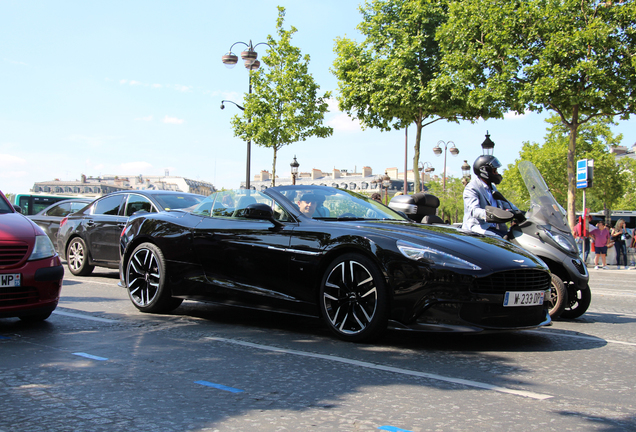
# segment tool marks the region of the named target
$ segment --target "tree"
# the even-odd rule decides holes
[[[531,161],[541,173],[556,200],[562,205],[566,204],[568,199],[567,168],[567,156],[569,145],[569,130],[563,124],[557,114],[545,120],[550,126],[543,144],[524,142],[519,157],[514,164],[509,164],[504,174],[502,183],[499,188],[506,197],[522,209],[529,207],[529,195],[517,168],[521,160]],[[596,210],[604,209],[608,211],[616,206],[625,191],[626,175],[621,169],[610,149],[620,144],[623,135],[614,136],[610,128],[614,123],[610,120],[598,117],[580,126],[577,138],[575,159],[594,159],[594,175],[593,186],[586,191],[586,207]],[[579,194],[575,207],[582,211],[582,194]]]
[[[619,168],[623,177],[623,181],[625,193],[619,200],[614,209],[621,210],[636,209],[636,159],[626,157],[622,157],[618,161]]]
[[[440,201],[440,205],[437,212],[440,217],[444,220],[448,220],[454,223],[462,221],[464,213],[463,200],[463,192],[465,187],[459,178],[448,176],[446,183],[446,191],[444,191],[441,179],[438,181],[432,181],[426,184],[428,188],[427,192],[438,197]]]
[[[357,27],[366,39],[359,43],[347,38],[337,38],[334,50],[338,54],[331,70],[338,79],[339,92],[338,99],[340,109],[360,121],[362,127],[371,127],[386,131],[405,128],[412,123],[416,126],[413,166],[415,190],[419,190],[419,171],[420,146],[423,128],[442,119],[457,122],[460,118],[469,119],[501,114],[488,106],[475,104],[468,108],[464,102],[464,94],[459,88],[453,92],[447,87],[450,82],[446,80],[436,80],[439,69],[440,52],[435,37],[436,29],[446,20],[447,0],[370,0],[360,10],[363,20]]]
[[[438,36],[444,55],[444,70],[458,86],[464,85],[472,89],[468,102],[482,104],[486,101],[517,112],[550,110],[555,112],[569,132],[567,155],[567,209],[570,226],[575,224],[575,162],[577,135],[580,126],[598,117],[628,119],[635,109],[636,83],[636,59],[634,55],[636,10],[635,1],[561,0],[466,0],[451,2],[448,21],[439,29]]]
[[[272,186],[275,186],[277,153],[279,149],[294,142],[303,141],[312,136],[323,138],[329,136],[334,132],[331,127],[323,126],[324,115],[328,110],[327,99],[331,97],[330,91],[318,97],[319,87],[308,70],[310,55],[302,56],[300,49],[291,45],[291,37],[298,30],[293,26],[288,30],[283,29],[285,9],[278,6],[277,32],[279,40],[275,40],[270,34],[267,39],[269,47],[263,61],[270,68],[252,72],[253,93],[246,95],[242,116],[236,115],[232,120],[235,136],[252,141],[261,147],[273,148]]]

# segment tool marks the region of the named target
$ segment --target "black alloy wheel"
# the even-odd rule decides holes
[[[136,308],[142,312],[161,313],[169,312],[175,309],[182,303],[183,299],[173,298],[166,282],[165,266],[165,259],[160,249],[152,243],[143,243],[135,248],[126,266],[126,281],[129,297]]]
[[[551,276],[551,285],[549,293],[549,298],[545,299],[545,300],[548,305],[548,309],[551,319],[559,318],[562,314],[568,302],[568,292],[562,280],[557,275],[553,274]]]
[[[561,316],[562,318],[571,319],[576,319],[585,313],[591,304],[591,291],[588,285],[587,287],[581,290],[570,290],[567,304]]]
[[[328,266],[321,282],[319,303],[323,319],[332,332],[343,340],[359,342],[373,340],[380,336],[387,328],[387,288],[381,273],[371,260],[359,254],[346,254],[337,258]]]
[[[88,250],[84,241],[81,237],[76,237],[71,240],[68,247],[66,256],[67,260],[67,265],[72,274],[79,276],[86,276],[91,274],[94,269],[94,266],[88,264]]]

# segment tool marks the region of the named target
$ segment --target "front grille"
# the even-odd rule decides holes
[[[576,269],[578,270],[581,275],[585,275],[586,274],[585,265],[580,261],[582,260],[574,259],[573,258],[572,262]]]
[[[551,280],[549,273],[539,270],[520,269],[495,273],[486,277],[476,279],[471,291],[475,293],[486,294],[503,294],[507,291],[532,291],[547,290],[550,288]]]
[[[0,244],[0,266],[9,266],[14,265],[18,263],[24,259],[28,251],[28,245],[21,243],[12,243],[4,242]]]
[[[34,287],[19,286],[21,287],[0,287],[0,307],[5,307],[22,305],[33,304],[39,302],[39,295],[37,289]]]

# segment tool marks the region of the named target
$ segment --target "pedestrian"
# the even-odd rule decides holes
[[[625,222],[623,219],[619,219],[616,223],[614,227],[611,231],[611,239],[614,243],[616,254],[616,261],[617,269],[620,269],[621,263],[623,261],[624,268],[627,269],[627,260],[626,237],[626,233],[629,237],[625,226]]]
[[[371,199],[376,201],[382,203],[381,195],[378,193],[374,193],[371,195]]]
[[[596,228],[590,223],[592,220],[592,216],[588,214],[586,218],[587,222],[582,224],[580,222],[575,225],[573,234],[574,234],[581,258],[585,264],[586,263],[589,255],[590,249],[590,240],[589,235],[590,231]]]
[[[590,236],[594,239],[595,255],[594,263],[595,265],[594,269],[605,269],[607,264],[606,265],[607,246],[610,239],[610,232],[606,228],[604,222],[599,221],[595,229],[590,232]],[[602,266],[599,267],[599,257],[602,261]]]

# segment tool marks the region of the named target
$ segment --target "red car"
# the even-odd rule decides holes
[[[11,317],[17,317],[26,321],[39,321],[47,319],[56,307],[59,300],[64,272],[63,267],[50,239],[36,224],[18,212],[0,190],[0,318]]]

